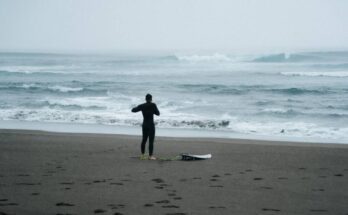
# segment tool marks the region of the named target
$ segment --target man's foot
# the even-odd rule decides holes
[[[143,153],[140,157],[140,160],[145,160],[149,158],[145,155]]]
[[[153,156],[151,156],[150,155],[149,160],[156,160],[157,158]]]

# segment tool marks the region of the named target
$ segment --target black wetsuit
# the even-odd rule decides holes
[[[142,133],[143,135],[141,146],[141,151],[143,155],[145,152],[145,147],[148,137],[149,139],[149,155],[152,156],[153,152],[153,146],[155,135],[155,126],[154,122],[153,117],[154,114],[159,116],[161,114],[160,113],[155,103],[150,102],[146,102],[146,103],[140,105],[132,109],[132,112],[135,112],[142,111],[143,117]]]

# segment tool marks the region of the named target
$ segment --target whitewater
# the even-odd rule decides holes
[[[138,128],[142,122],[141,114],[130,113],[131,108],[143,102],[146,93],[151,93],[162,115],[155,118],[158,129],[166,129],[168,135],[176,129],[188,131],[219,135],[223,133],[229,136],[260,137],[270,137],[291,140],[295,139],[308,141],[321,139],[324,141],[348,143],[348,52],[339,51],[329,52],[309,52],[241,55],[216,53],[204,54],[155,54],[151,53],[91,54],[6,53],[0,53],[0,127],[12,122],[23,123],[35,122],[45,128],[46,123],[58,123],[70,125],[93,125],[111,129],[128,128]]]

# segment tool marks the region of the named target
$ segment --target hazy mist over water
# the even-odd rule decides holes
[[[0,0],[0,50],[39,51],[51,52],[58,51],[91,51],[150,50],[185,51],[183,50],[204,51],[255,52],[312,50],[343,49],[348,47],[348,14],[348,2],[340,0],[306,0],[301,2],[288,0],[247,1],[243,0],[233,1],[226,0],[208,1],[179,0],[173,1],[166,0],[130,1],[111,0],[99,1],[65,0],[55,1],[33,0],[29,1],[11,0]]]

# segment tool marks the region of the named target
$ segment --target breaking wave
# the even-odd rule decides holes
[[[346,89],[334,89],[326,87],[311,88],[299,87],[295,87],[283,88],[279,86],[272,86],[274,87],[263,85],[236,85],[228,86],[230,85],[207,84],[187,84],[183,85],[179,85],[179,87],[186,91],[191,92],[199,93],[216,94],[237,95],[241,95],[249,93],[273,93],[277,94],[296,95],[308,94],[319,95],[329,94],[336,93],[348,92],[348,88]]]
[[[348,77],[348,71],[314,71],[300,72],[292,71],[290,72],[280,72],[281,75],[290,76],[302,76],[319,77],[337,77],[341,78],[344,77]]]
[[[19,92],[23,91],[23,92],[44,93],[58,93],[63,94],[67,93],[72,94],[76,94],[97,95],[106,95],[108,91],[105,89],[98,89],[79,87],[72,87],[56,85],[50,86],[46,85],[34,84],[22,84],[11,83],[4,85],[0,85],[0,91],[6,91]]]
[[[179,56],[181,55],[176,56],[177,59],[181,61],[196,62],[216,62],[227,61],[231,61],[231,58],[226,55],[221,54],[217,53],[210,55],[185,55]]]
[[[295,88],[283,88],[267,89],[266,91],[283,94],[292,95],[310,94],[314,94],[319,95],[331,93],[333,92],[331,90],[327,88],[315,89],[297,88],[293,87]]]
[[[254,58],[252,62],[276,63],[287,62],[347,62],[348,58],[348,52],[343,51],[341,52],[314,52],[292,53],[282,53],[266,55]]]
[[[155,120],[158,127],[167,128],[177,128],[200,129],[216,130],[239,134],[249,134],[270,135],[296,137],[306,137],[329,138],[334,139],[345,138],[348,131],[347,127],[338,128],[334,127],[321,127],[313,123],[287,121],[283,122],[272,121],[252,121],[235,118],[233,119],[227,119],[223,120],[219,119],[199,119],[195,120],[181,119],[168,119],[164,120],[160,119]],[[84,111],[74,111],[68,109],[76,107],[70,107],[67,109],[64,108],[56,110],[46,109],[27,110],[5,109],[0,117],[0,120],[17,120],[24,121],[78,123],[92,124],[130,126],[141,126],[141,121],[133,117],[124,115],[117,117],[112,113],[108,113],[103,115],[94,112],[96,110]],[[289,110],[291,111],[279,111],[275,114],[300,114]],[[330,116],[333,117],[340,117],[338,116]]]
[[[104,106],[93,105],[73,104],[59,102],[55,102],[44,100],[45,101],[31,102],[23,103],[20,105],[26,108],[46,108],[58,110],[69,110],[73,111],[84,110],[106,110],[106,107]]]
[[[45,71],[47,72],[41,71],[27,71],[29,70],[21,71],[16,71],[0,70],[0,76],[68,76],[72,74],[77,75],[89,75],[93,73],[89,72],[85,72],[71,71]]]

